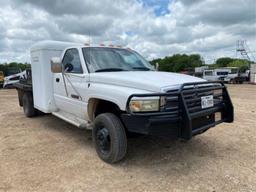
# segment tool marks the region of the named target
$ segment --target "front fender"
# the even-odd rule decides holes
[[[88,101],[92,98],[101,99],[112,102],[118,106],[120,110],[125,111],[126,109],[126,104],[128,99],[130,95],[135,94],[142,94],[153,93],[145,90],[136,89],[122,86],[121,86],[97,83],[91,83],[90,87],[88,90],[88,94],[86,94],[87,100]]]

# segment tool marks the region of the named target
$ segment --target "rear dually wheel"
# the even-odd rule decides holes
[[[37,112],[35,108],[34,109],[33,97],[31,93],[29,92],[25,92],[23,95],[22,100],[23,104],[23,108],[24,114],[28,117],[32,117],[36,116]]]

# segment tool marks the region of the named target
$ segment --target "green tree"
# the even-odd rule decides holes
[[[249,69],[249,61],[247,60],[240,59],[236,59],[234,60],[228,64],[228,67],[238,67],[242,73],[243,72],[244,72]]]
[[[159,64],[159,70],[161,71],[178,72],[196,67],[202,66],[203,62],[200,55],[196,54],[189,55],[183,54],[175,54],[175,55],[164,57],[166,58],[160,59],[156,59],[150,62],[154,65],[157,63]]]
[[[4,71],[3,72],[5,76],[9,75],[10,72],[14,72],[13,71],[18,73],[21,70],[22,71],[26,69],[31,67],[30,64],[26,63],[22,63],[12,62],[8,64],[7,63],[1,64],[0,65],[0,71]]]
[[[218,58],[216,61],[216,67],[227,67],[229,63],[233,62],[235,60],[233,58],[227,57],[221,57],[223,58]]]

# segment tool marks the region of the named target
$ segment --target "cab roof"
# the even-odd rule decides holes
[[[75,43],[69,42],[53,41],[41,41],[35,44],[31,47],[31,51],[42,50],[63,50],[68,47],[77,46],[82,46],[82,44]]]
[[[112,45],[106,46],[103,44],[96,45],[92,44],[84,44],[71,42],[53,41],[45,40],[47,41],[41,41],[33,45],[30,50],[32,51],[41,50],[59,50],[61,51],[69,47],[81,47],[79,48],[88,47],[98,47],[115,48],[123,48],[120,46],[116,46]]]

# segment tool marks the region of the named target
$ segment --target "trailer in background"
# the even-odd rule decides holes
[[[203,76],[203,74],[204,70],[208,70],[209,68],[209,66],[203,66],[199,67],[195,67],[194,72],[195,76],[198,77],[202,78]]]
[[[24,71],[19,73],[11,75],[10,75],[4,78],[3,88],[12,88],[15,83],[18,83],[21,78],[25,78],[26,76],[26,72]]]
[[[0,88],[2,88],[4,81],[4,74],[1,70],[0,72]]]

